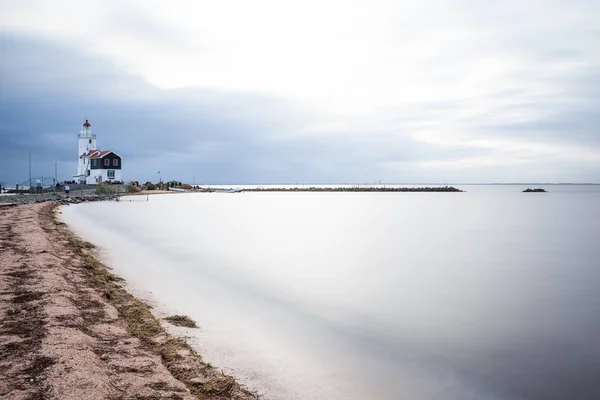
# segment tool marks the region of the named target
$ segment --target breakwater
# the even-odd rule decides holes
[[[541,188],[534,188],[536,189],[527,188],[527,189],[522,192],[529,193],[543,193],[548,192],[545,189]]]
[[[440,186],[438,187],[304,187],[282,188],[256,188],[240,189],[239,192],[462,192],[464,191],[451,186]]]

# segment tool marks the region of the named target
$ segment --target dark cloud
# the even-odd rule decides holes
[[[197,90],[160,91],[134,77],[127,76],[102,60],[86,58],[68,49],[52,43],[12,37],[2,37],[0,44],[4,60],[0,65],[2,84],[0,141],[2,157],[2,178],[9,181],[22,180],[27,175],[22,161],[30,151],[38,161],[68,163],[71,169],[76,161],[76,138],[82,118],[90,118],[100,147],[117,149],[125,159],[129,178],[152,179],[155,173],[143,171],[162,169],[176,177],[183,174],[187,180],[195,173],[207,181],[261,179],[253,164],[257,153],[251,151],[262,148],[257,142],[279,130],[298,128],[311,119],[308,113],[292,110],[281,100]],[[61,169],[63,180],[73,173]],[[236,179],[236,167],[240,175]]]
[[[0,112],[1,175],[5,181],[23,181],[27,174],[27,153],[32,152],[37,175],[53,173],[54,161],[59,162],[61,179],[69,179],[76,167],[76,138],[82,118],[89,118],[98,137],[98,147],[117,150],[125,159],[127,179],[155,180],[159,169],[165,177],[208,183],[328,182],[377,179],[373,166],[380,161],[409,161],[427,148],[409,138],[390,143],[389,132],[374,129],[367,137],[356,130],[309,136],[297,135],[319,120],[315,112],[281,99],[243,94],[233,94],[199,89],[159,90],[137,78],[126,75],[104,60],[86,57],[58,44],[11,36],[0,38],[2,53],[7,56],[0,65],[3,91]]]

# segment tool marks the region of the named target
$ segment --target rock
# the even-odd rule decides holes
[[[546,190],[542,188],[539,188],[533,189],[528,188],[522,192],[526,193],[530,193],[537,192],[535,193],[543,192],[547,192]]]
[[[196,377],[189,379],[189,382],[194,385],[201,385],[207,382],[207,379],[200,377]]]

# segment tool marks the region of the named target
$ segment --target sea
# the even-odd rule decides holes
[[[370,399],[393,400],[600,400],[600,185],[546,185],[547,193],[523,193],[524,185],[458,185],[464,193],[289,192],[195,193],[123,197],[121,202],[97,202],[63,207],[61,217],[82,237],[98,246],[101,257],[127,284],[131,291],[151,302],[161,315],[186,314],[197,322],[200,328],[184,330],[191,344],[215,367],[233,376],[267,400],[359,400]]]

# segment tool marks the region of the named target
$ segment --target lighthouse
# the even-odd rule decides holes
[[[78,168],[77,175],[73,176],[74,182],[82,184],[115,183],[122,183],[121,171],[122,165],[122,159],[118,154],[111,150],[99,150],[96,146],[96,135],[92,133],[90,121],[86,120],[81,129],[78,136]]]
[[[89,161],[89,157],[81,157],[85,154],[89,154],[91,151],[96,150],[96,135],[92,133],[91,125],[87,118],[81,129],[78,136],[79,144],[79,151],[78,155],[79,159],[78,170],[78,176],[81,176],[85,178],[88,167]]]

